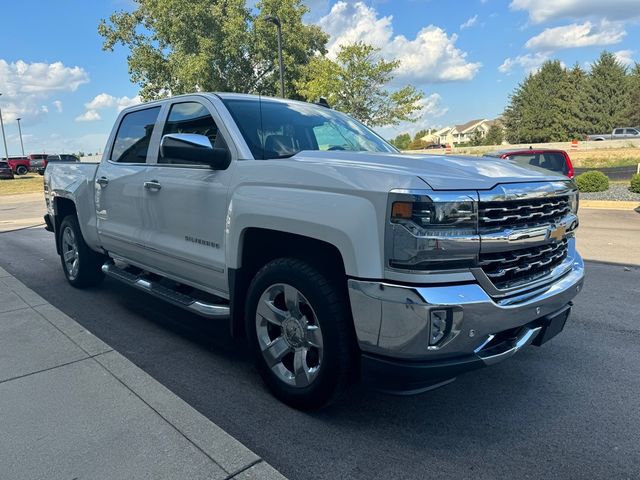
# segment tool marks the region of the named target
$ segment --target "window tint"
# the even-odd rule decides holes
[[[337,150],[383,152],[398,152],[395,149],[366,127],[349,116],[321,106],[299,102],[287,102],[264,99],[222,99],[239,128],[255,159],[265,159],[286,158],[304,150]]]
[[[148,148],[153,129],[159,113],[160,106],[147,109],[135,111],[127,114],[123,118],[118,130],[111,155],[111,160],[118,162],[129,163],[145,163]]]
[[[614,132],[614,134],[619,135],[619,134],[623,134],[623,129],[615,129]]]
[[[567,169],[566,162],[563,155],[561,153],[551,152],[547,152],[549,153],[513,155],[506,158],[513,161],[522,166],[535,167],[534,170],[544,170],[558,173],[567,174]]]
[[[625,129],[625,134],[630,135],[637,135],[638,133],[636,129]]]
[[[185,102],[172,105],[163,133],[163,136],[167,134],[180,133],[198,134],[207,136],[214,148],[227,148],[226,144],[214,120],[206,107],[197,102]],[[180,159],[161,157],[157,163],[186,164],[193,164],[193,162]]]
[[[60,159],[62,158],[58,155],[50,155],[46,157],[47,162],[58,161],[62,160]]]

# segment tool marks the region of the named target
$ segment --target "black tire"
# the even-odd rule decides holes
[[[16,168],[16,174],[22,176],[22,175],[26,175],[28,173],[28,169],[26,166],[22,165],[18,165]]]
[[[101,268],[107,259],[105,255],[100,254],[90,249],[85,242],[79,227],[78,221],[75,215],[68,215],[61,222],[58,234],[61,252],[60,257],[63,270],[68,282],[73,286],[77,288],[84,288],[97,285],[103,281],[104,277]],[[77,267],[70,266],[68,261],[65,260],[65,254],[69,253],[71,249],[69,247],[70,243],[68,239],[64,240],[68,230],[75,241],[77,256]]]
[[[325,275],[304,261],[291,258],[281,258],[272,261],[263,267],[253,278],[248,291],[245,321],[247,334],[250,346],[257,368],[270,391],[283,402],[297,409],[316,409],[327,405],[336,400],[348,385],[356,365],[357,349],[346,292],[341,289]],[[307,386],[288,385],[267,363],[259,339],[259,324],[261,317],[257,316],[258,305],[263,295],[283,284],[294,287],[308,303],[310,310],[303,304],[299,303],[299,311],[306,308],[308,313],[303,318],[313,318],[312,323],[320,327],[321,354],[314,355],[323,359],[318,363],[316,375]],[[284,321],[278,332],[273,337],[280,335],[286,338]],[[308,365],[309,354],[305,349],[304,366]],[[281,363],[284,367],[284,357]],[[308,331],[303,327],[301,331]],[[295,351],[289,353],[294,356]]]

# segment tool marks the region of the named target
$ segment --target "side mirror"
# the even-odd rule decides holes
[[[229,167],[231,159],[229,151],[223,148],[214,148],[207,136],[199,134],[176,133],[164,135],[161,140],[160,147],[160,154],[162,158],[175,159],[181,163],[205,164],[216,170],[223,170]]]

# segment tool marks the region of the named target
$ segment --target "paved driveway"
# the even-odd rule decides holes
[[[64,280],[50,233],[34,228],[0,235],[0,265],[135,363],[292,479],[419,479],[431,477],[488,479],[505,478],[639,478],[640,464],[640,267],[588,262],[586,283],[564,332],[542,348],[530,347],[505,363],[460,377],[451,385],[417,397],[391,397],[355,387],[343,402],[319,413],[297,412],[277,402],[265,391],[249,360],[244,341],[229,338],[227,325],[203,320],[108,279],[100,288],[82,291],[71,288]],[[628,254],[624,265],[640,265],[640,259]],[[596,229],[582,240],[606,235]]]

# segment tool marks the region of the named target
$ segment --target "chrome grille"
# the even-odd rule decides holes
[[[481,201],[479,205],[479,225],[481,232],[496,231],[508,228],[523,228],[532,227],[555,223],[569,213],[571,209],[568,195],[555,197],[500,201]]]
[[[532,282],[548,274],[567,257],[567,239],[561,241],[539,246],[503,252],[480,254],[479,261],[482,270],[498,289],[510,288]]]

